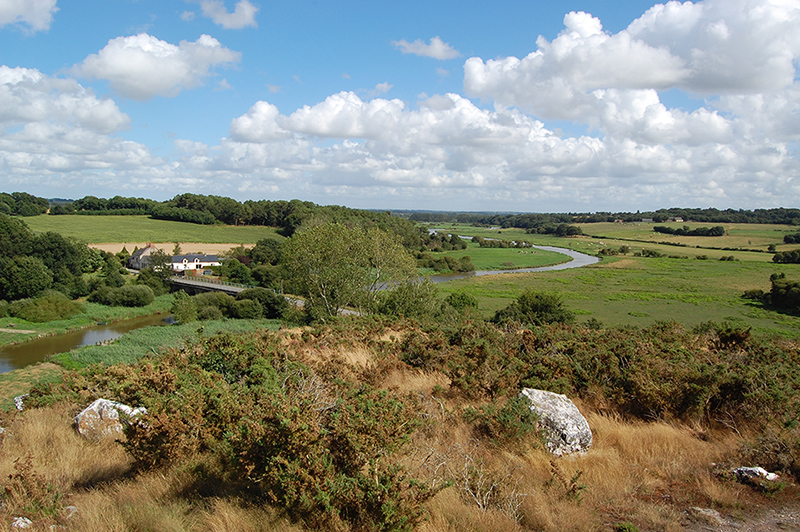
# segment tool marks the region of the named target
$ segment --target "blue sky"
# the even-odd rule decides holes
[[[137,196],[163,200],[184,192],[224,195],[238,199],[298,199],[363,208],[552,212],[651,209],[674,206],[732,208],[797,207],[800,194],[800,90],[796,78],[800,49],[800,0],[712,0],[670,3],[589,1],[539,2],[409,1],[390,6],[373,2],[259,2],[244,0],[114,1],[0,0],[0,191],[26,191],[43,197]]]

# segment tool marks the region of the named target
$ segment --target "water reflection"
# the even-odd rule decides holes
[[[60,335],[52,336],[29,341],[19,344],[0,348],[0,374],[22,368],[38,362],[44,361],[48,356],[69,351],[75,348],[114,340],[133,330],[149,326],[165,325],[171,323],[171,316],[157,315],[151,315],[93,327]]]

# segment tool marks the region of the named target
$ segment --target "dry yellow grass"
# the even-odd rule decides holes
[[[586,454],[554,458],[539,445],[499,445],[477,436],[462,415],[465,398],[452,398],[446,393],[432,394],[436,386],[446,391],[450,384],[443,374],[410,368],[363,345],[338,343],[323,338],[316,342],[301,342],[298,331],[286,335],[283,346],[311,364],[338,375],[349,375],[382,387],[413,393],[422,423],[401,461],[414,475],[436,488],[447,487],[425,504],[430,517],[417,528],[422,532],[505,531],[580,532],[611,530],[616,523],[632,522],[642,530],[678,531],[682,528],[683,510],[692,505],[734,512],[749,505],[753,490],[715,476],[713,463],[727,462],[737,451],[737,438],[733,433],[699,431],[696,427],[660,422],[629,422],[612,415],[598,413],[577,402],[594,433],[594,446]],[[227,494],[221,486],[203,497],[192,487],[197,478],[181,464],[177,468],[139,475],[129,474],[129,460],[119,445],[112,442],[91,443],[77,436],[71,426],[74,404],[31,410],[10,418],[0,450],[0,479],[19,473],[14,462],[29,460],[35,476],[63,495],[51,515],[37,518],[39,530],[57,523],[82,532],[131,531],[301,531],[303,527],[285,520],[276,510],[256,504],[242,493]],[[28,501],[12,492],[0,513],[0,529],[23,510]],[[65,505],[76,505],[78,513],[68,521],[60,511]],[[606,411],[602,404],[593,400],[594,409]]]

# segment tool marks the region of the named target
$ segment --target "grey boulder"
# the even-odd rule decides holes
[[[539,426],[544,435],[546,448],[553,454],[557,456],[579,452],[585,452],[592,444],[593,439],[591,430],[587,421],[572,401],[564,395],[537,389],[525,388],[520,395],[528,399],[531,411],[539,417]]]

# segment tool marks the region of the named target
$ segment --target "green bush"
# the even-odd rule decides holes
[[[148,305],[153,302],[155,297],[153,291],[149,286],[143,285],[127,285],[114,290],[114,300],[117,306],[134,307],[142,307]]]
[[[192,298],[200,311],[207,307],[213,307],[219,309],[222,314],[226,316],[232,317],[232,309],[235,298],[232,296],[223,292],[218,292],[206,292],[195,295]]]
[[[251,300],[256,301],[262,306],[263,317],[271,319],[279,318],[288,307],[288,303],[284,297],[271,290],[259,287],[245,290],[239,293],[235,298],[240,301],[245,300]]]
[[[442,304],[438,297],[439,289],[429,279],[423,280],[413,280],[400,283],[390,289],[385,290],[380,293],[377,303],[377,313],[392,316],[403,316],[407,318],[421,319],[434,317],[441,312]]]
[[[175,299],[170,310],[175,320],[179,323],[189,323],[198,319],[198,308],[195,300],[183,291],[180,291],[175,294]]]
[[[0,318],[5,317],[8,315],[8,309],[9,305],[7,301],[3,300],[0,300]]]
[[[523,324],[538,325],[557,323],[572,323],[574,319],[574,314],[564,307],[563,303],[557,294],[527,290],[515,301],[504,309],[498,310],[492,320],[496,323],[515,321]]]
[[[207,306],[201,308],[198,313],[198,319],[202,321],[213,320],[219,320],[224,318],[222,311],[218,308],[213,306]]]
[[[497,444],[533,444],[541,441],[538,429],[538,418],[530,407],[530,402],[524,397],[516,396],[506,400],[502,406],[496,402],[492,402],[477,409],[469,408],[465,410],[464,417],[475,426],[479,434]]]
[[[261,304],[255,299],[234,300],[231,310],[232,317],[240,319],[257,319],[264,316],[264,310]]]
[[[9,310],[11,315],[31,322],[38,323],[67,319],[83,311],[81,305],[77,302],[70,300],[67,296],[60,292],[54,291],[49,291],[44,294],[34,299],[26,299],[17,301],[12,304]]]
[[[479,304],[477,298],[469,294],[462,292],[458,292],[448,295],[444,301],[458,311],[463,312],[468,309],[477,309]]]

